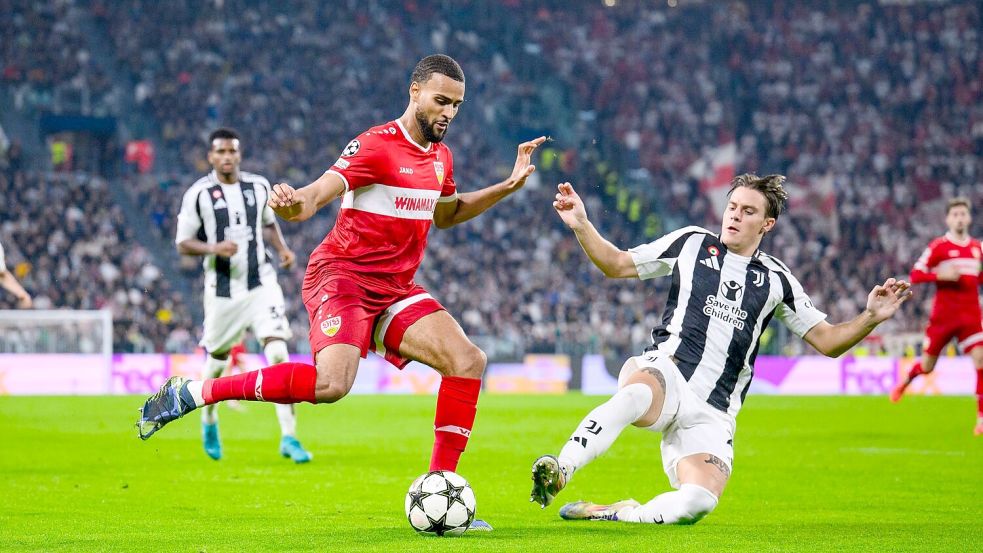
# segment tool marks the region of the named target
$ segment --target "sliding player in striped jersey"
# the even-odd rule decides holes
[[[671,275],[672,283],[661,325],[652,332],[653,344],[642,355],[628,359],[619,376],[619,392],[584,418],[558,456],[544,455],[534,462],[532,500],[546,507],[579,469],[607,450],[625,427],[632,425],[662,434],[662,462],[674,491],[661,494],[644,505],[629,499],[605,506],[582,501],[565,505],[559,513],[565,519],[596,519],[665,524],[694,523],[713,511],[731,474],[736,417],[750,385],[760,335],[773,315],[824,355],[840,356],[895,312],[910,295],[908,283],[890,278],[870,292],[864,312],[851,321],[833,326],[825,321],[826,315],[815,308],[796,278],[781,261],[758,250],[762,237],[773,228],[787,198],[782,176],[740,175],[733,180],[719,236],[700,227],[687,227],[625,252],[604,239],[589,221],[583,203],[568,182],[560,185],[554,206],[564,223],[571,228],[588,256],[608,277],[645,279]]]
[[[292,335],[285,314],[284,298],[265,246],[264,233],[278,252],[282,267],[291,268],[296,257],[285,243],[272,210],[267,204],[271,191],[267,178],[240,170],[242,155],[239,136],[231,129],[218,129],[209,136],[208,160],[214,171],[196,181],[184,195],[178,219],[175,243],[180,254],[204,257],[204,329],[201,344],[208,353],[203,370],[203,378],[219,377],[227,368],[230,349],[239,343],[245,330],[250,327],[261,342],[268,362],[281,363],[288,361],[287,341]],[[310,462],[311,456],[296,439],[296,418],[293,405],[277,405],[276,410],[281,429],[280,454],[298,463]],[[223,455],[218,430],[217,405],[202,408],[202,434],[204,450],[209,457],[218,461]]]

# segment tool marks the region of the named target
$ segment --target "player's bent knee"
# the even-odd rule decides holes
[[[677,524],[693,524],[701,520],[713,511],[717,505],[719,499],[714,494],[707,489],[694,484],[683,484],[678,491],[683,497],[683,502],[680,517]]]
[[[264,347],[264,353],[267,359],[268,363],[273,364],[285,363],[289,357],[287,346],[285,341],[281,339],[272,339],[267,341]]]
[[[487,364],[487,357],[483,350],[472,344],[466,350],[455,355],[449,363],[446,375],[467,378],[481,378]]]
[[[315,390],[315,397],[318,403],[333,403],[338,401],[345,397],[350,390],[350,388],[340,383],[329,383],[325,386],[317,386]]]

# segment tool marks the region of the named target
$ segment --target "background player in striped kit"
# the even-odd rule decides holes
[[[270,183],[262,176],[240,171],[242,156],[239,136],[231,129],[218,129],[209,136],[208,160],[214,170],[193,184],[184,195],[177,225],[176,242],[179,254],[202,256],[205,273],[204,305],[205,317],[201,344],[208,352],[202,378],[216,378],[227,368],[230,349],[239,343],[245,330],[250,327],[261,343],[269,363],[282,363],[288,360],[286,341],[292,335],[286,320],[283,295],[265,247],[264,234],[279,254],[281,267],[289,268],[295,263],[295,255],[286,245],[271,208],[267,204],[270,194]],[[296,418],[293,406],[276,404],[276,411],[281,429],[280,454],[298,463],[310,462],[311,456],[296,439]],[[222,457],[222,450],[218,432],[217,404],[202,409],[202,435],[205,453],[216,461]]]
[[[619,377],[619,392],[584,418],[558,456],[544,455],[534,462],[532,500],[546,507],[579,469],[607,450],[628,424],[662,433],[662,461],[674,491],[661,494],[644,505],[629,499],[605,506],[582,501],[565,505],[559,513],[563,518],[665,523],[694,523],[713,511],[732,472],[735,418],[750,385],[760,335],[773,315],[820,352],[835,357],[852,347],[884,320],[892,316],[910,295],[908,283],[890,278],[869,293],[865,311],[849,322],[833,325],[825,322],[825,314],[817,310],[784,263],[757,250],[763,237],[774,226],[787,198],[780,174],[760,178],[746,173],[733,180],[719,236],[699,227],[687,227],[625,252],[604,239],[589,221],[583,203],[568,182],[560,185],[554,206],[561,218],[574,232],[587,255],[608,277],[645,279],[671,275],[672,283],[661,325],[653,331],[653,343],[644,354],[627,360]]]
[[[890,398],[893,402],[899,401],[910,383],[918,376],[932,372],[943,349],[953,338],[957,339],[960,350],[971,357],[977,373],[977,416],[974,435],[983,435],[983,318],[979,303],[979,286],[983,281],[983,266],[980,241],[969,236],[971,221],[970,201],[965,198],[954,198],[947,203],[946,216],[947,233],[931,242],[916,262],[911,272],[912,283],[935,283],[936,293],[931,314],[925,333],[924,346],[921,359],[891,391]]]

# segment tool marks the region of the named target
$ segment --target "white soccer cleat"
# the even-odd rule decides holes
[[[532,479],[534,483],[531,494],[530,500],[539,503],[543,509],[552,503],[555,497],[565,486],[567,482],[567,476],[556,457],[551,455],[544,455],[535,461],[532,470]]]
[[[618,521],[618,512],[627,507],[639,507],[640,503],[632,499],[627,499],[609,505],[597,504],[585,501],[580,501],[564,505],[559,512],[560,517],[566,520],[601,520]]]

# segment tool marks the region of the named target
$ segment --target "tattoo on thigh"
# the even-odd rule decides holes
[[[722,472],[725,477],[729,478],[730,474],[730,470],[727,465],[719,458],[711,454],[708,454],[708,458],[704,462],[707,464],[712,464]]]
[[[657,369],[649,367],[641,368],[642,371],[652,375],[658,380],[662,388],[663,392],[666,392],[667,387],[664,375]]]

